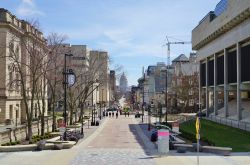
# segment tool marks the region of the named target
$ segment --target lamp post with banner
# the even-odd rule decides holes
[[[72,54],[65,54],[64,59],[64,69],[63,73],[64,79],[63,83],[64,89],[64,140],[66,140],[66,133],[67,117],[67,87],[71,87],[75,84],[76,80],[76,76],[72,69],[67,69],[67,60],[66,62],[67,57],[71,57],[74,55]]]

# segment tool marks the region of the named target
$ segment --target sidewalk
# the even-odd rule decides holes
[[[92,135],[96,134],[96,132],[99,132],[104,126],[107,120],[105,118],[100,122],[100,126],[89,126],[89,129],[87,123],[84,127],[84,138],[77,143],[73,148],[64,150],[46,150],[39,152],[34,152],[30,151],[24,152],[18,152],[0,153],[0,160],[1,164],[16,165],[16,164],[21,165],[42,165],[40,164],[53,165],[57,164],[64,165],[68,165],[73,158],[82,151],[81,146],[85,144],[87,142],[92,139]]]
[[[249,165],[250,159],[250,152],[238,153],[232,153],[231,156],[224,156],[216,155],[208,153],[201,153],[203,152],[199,153],[199,159],[200,165]],[[156,153],[154,159],[157,165],[165,165],[167,164],[172,165],[196,165],[197,163],[197,152],[177,153],[176,150],[172,150],[166,155],[161,156]],[[150,139],[150,137],[152,130],[148,132],[148,121],[146,120],[144,115],[144,123],[142,123],[142,119],[140,118],[136,118],[136,120],[144,134]]]

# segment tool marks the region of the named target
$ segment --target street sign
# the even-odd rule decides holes
[[[200,132],[200,128],[201,126],[199,117],[197,117],[195,126],[196,128],[196,133],[199,134]]]

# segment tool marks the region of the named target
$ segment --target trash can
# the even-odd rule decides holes
[[[159,130],[158,131],[158,153],[161,154],[167,154],[169,151],[169,136],[170,134],[168,129],[161,129]]]

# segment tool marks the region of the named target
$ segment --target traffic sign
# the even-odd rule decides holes
[[[196,129],[196,133],[199,133],[200,131],[201,126],[199,117],[197,117],[196,120],[196,125],[195,123]]]

